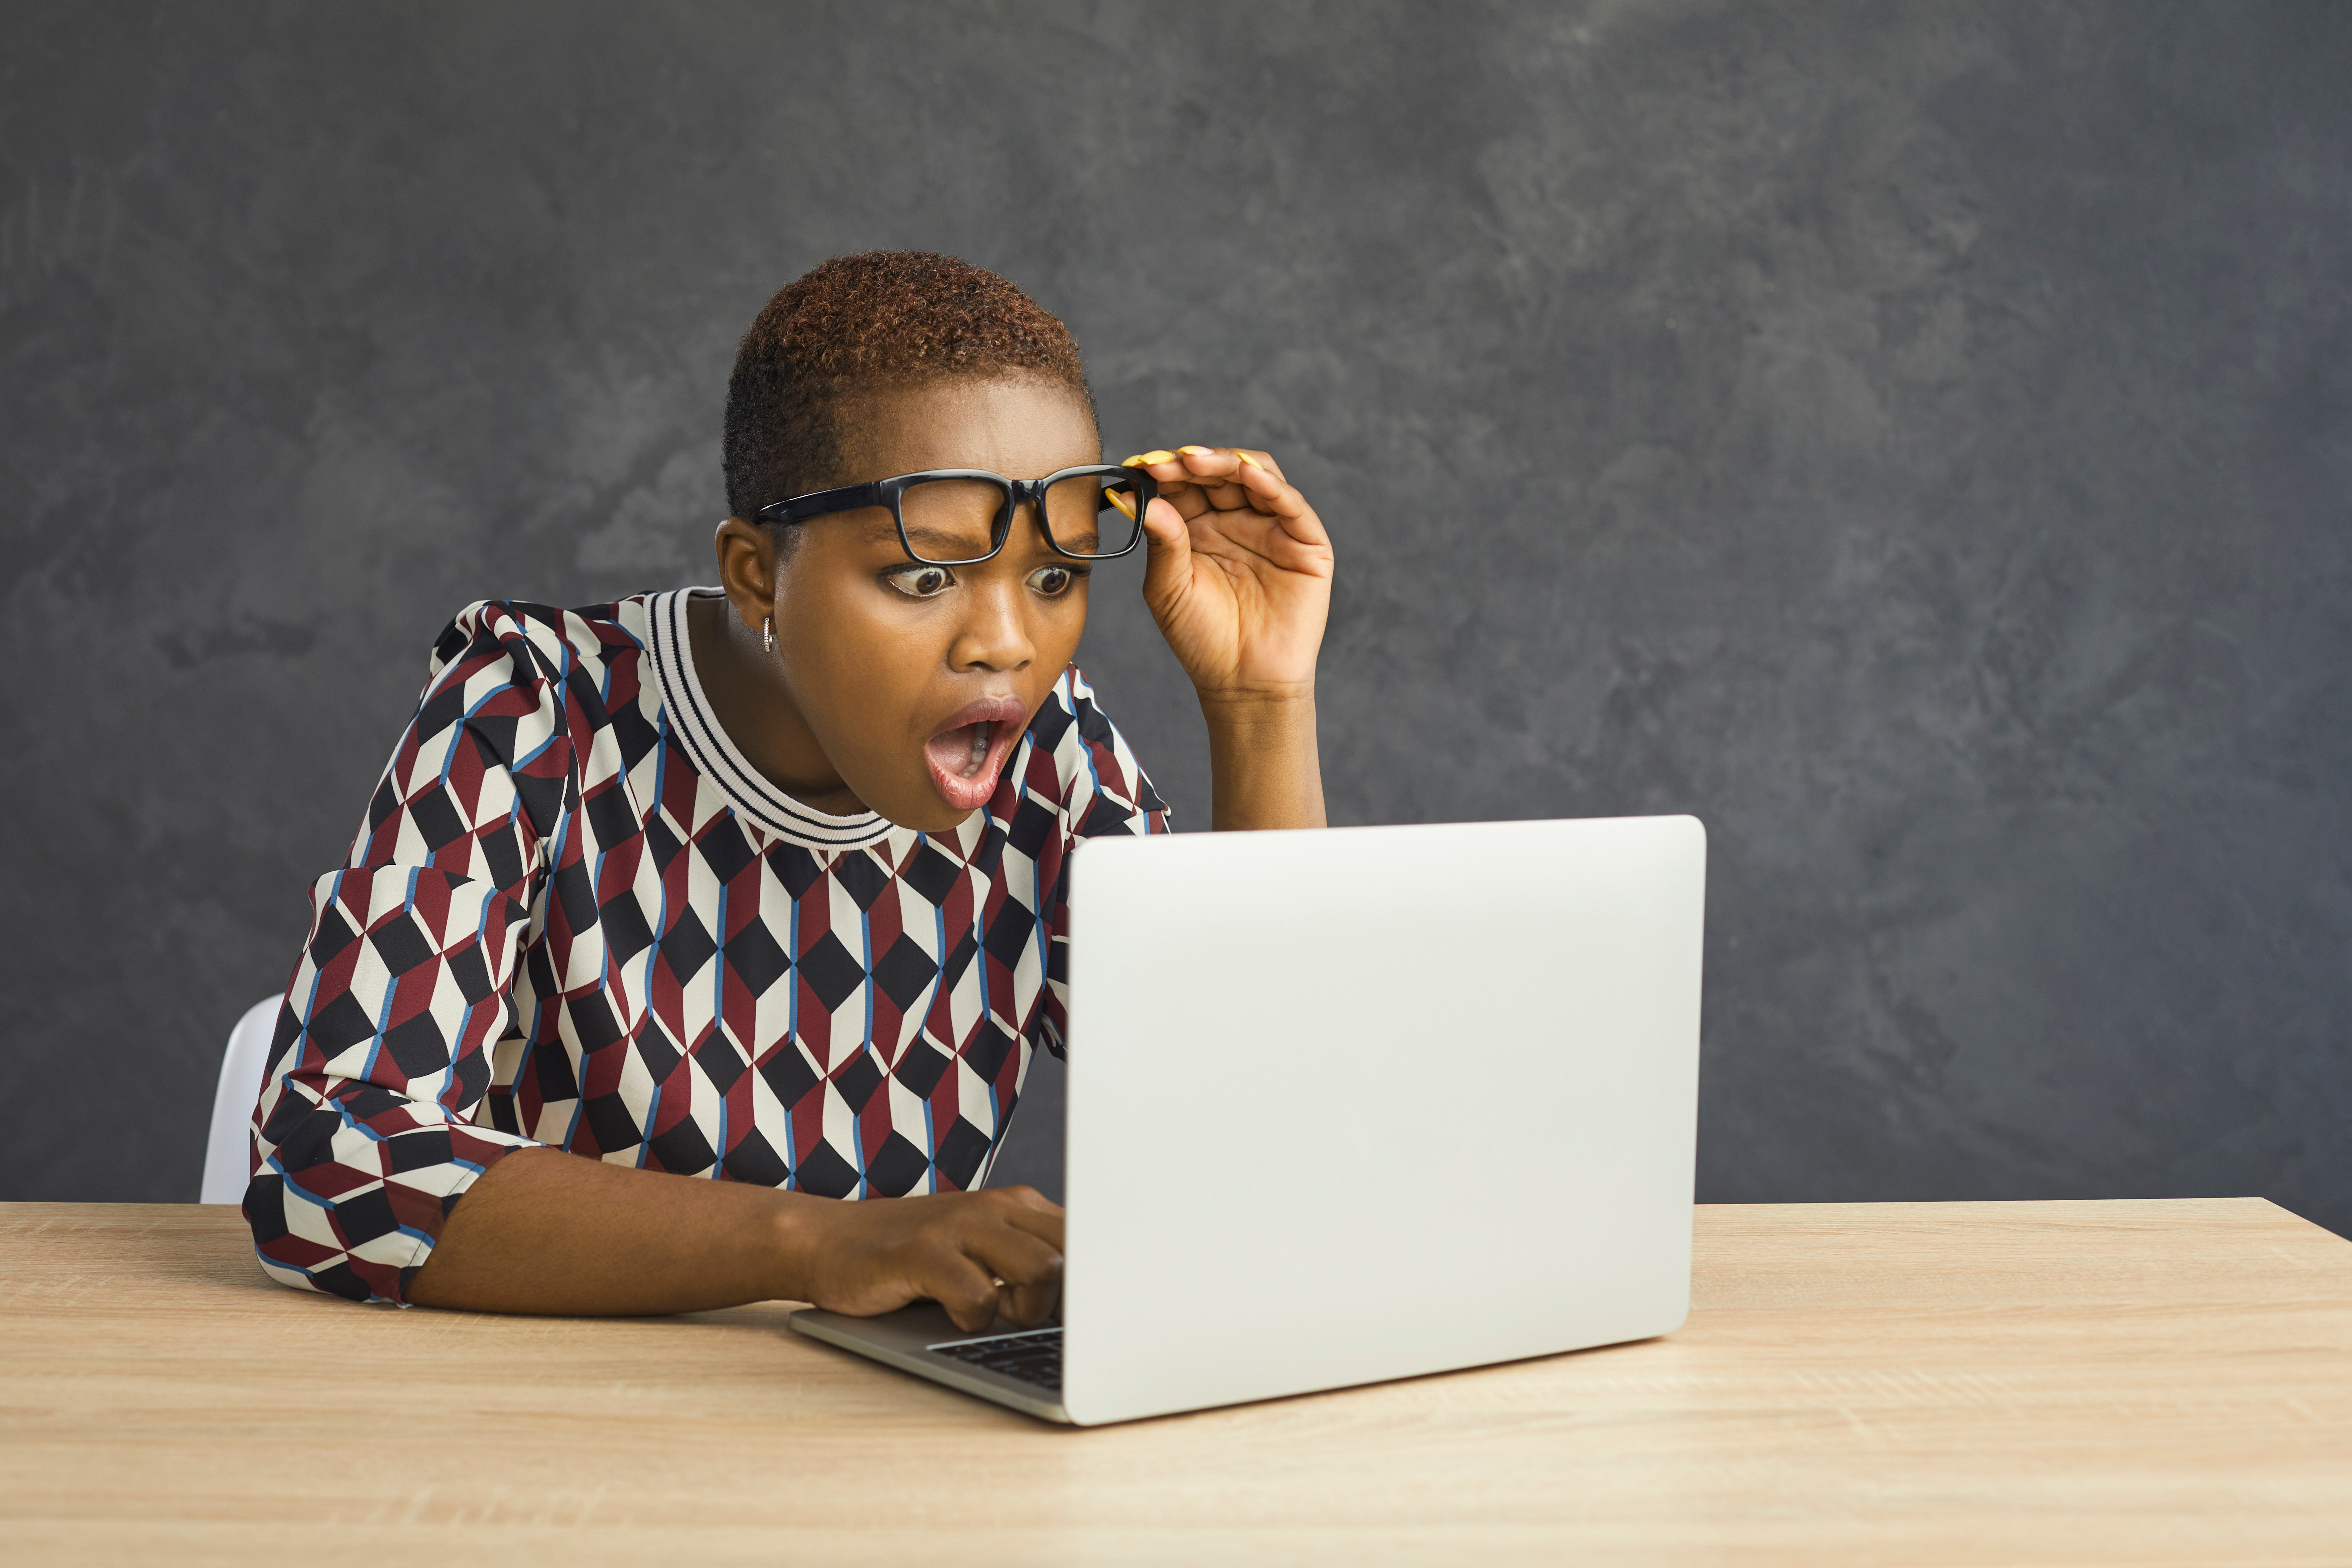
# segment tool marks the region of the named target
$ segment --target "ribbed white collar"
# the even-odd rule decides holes
[[[679,741],[702,775],[723,793],[738,814],[768,831],[813,849],[835,851],[878,843],[891,832],[893,825],[876,812],[841,817],[819,812],[792,798],[753,768],[721,726],[702,689],[694,664],[687,616],[691,598],[722,595],[722,589],[706,587],[684,589],[652,595],[648,606],[651,651],[664,704]]]

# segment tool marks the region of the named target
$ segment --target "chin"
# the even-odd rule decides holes
[[[924,772],[910,778],[903,776],[902,770],[892,770],[902,775],[893,780],[889,788],[857,792],[870,809],[898,827],[937,835],[950,832],[963,824],[978,807],[962,807],[943,798]]]
[[[898,827],[933,835],[947,835],[962,826],[979,808],[960,810],[942,802],[934,801],[926,807],[904,812],[877,809],[878,814]]]

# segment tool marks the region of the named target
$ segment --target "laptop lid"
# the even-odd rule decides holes
[[[1704,890],[1705,832],[1693,817],[1657,817],[1087,839],[1072,865],[1064,1404],[1076,1422],[1096,1424],[1528,1357],[1669,1332],[1688,1312]]]

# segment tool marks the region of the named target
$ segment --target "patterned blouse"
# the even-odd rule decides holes
[[[514,1148],[549,1144],[606,1162],[850,1198],[961,1189],[972,1184],[1012,1110],[1034,1047],[1064,1048],[1066,867],[1077,837],[1166,831],[1168,812],[1075,667],[1064,672],[1012,754],[988,806],[944,836],[810,811],[763,779],[720,728],[697,679],[688,636],[686,589],[572,611],[498,601],[468,606],[439,637],[420,705],[375,791],[346,865],[313,885],[313,924],[282,1005],[254,1122],[254,1173],[244,1205],[263,1268],[287,1285],[398,1303],[461,1194],[491,1163]]]

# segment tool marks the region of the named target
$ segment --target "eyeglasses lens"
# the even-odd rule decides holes
[[[1056,550],[1068,556],[1088,557],[1119,554],[1132,545],[1140,528],[1137,489],[1131,480],[1114,475],[1094,474],[1062,479],[1048,488],[1045,499],[1045,519],[1048,533]]]
[[[1004,509],[1006,491],[990,481],[968,479],[929,480],[908,486],[901,495],[900,509],[908,544],[918,561],[954,563],[976,560],[989,555],[999,542],[995,531]]]

